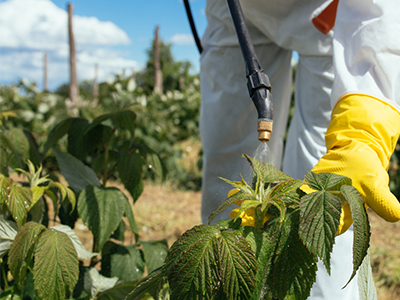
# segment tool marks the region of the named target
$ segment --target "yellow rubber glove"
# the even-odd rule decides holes
[[[331,122],[327,130],[325,137],[327,152],[319,161],[312,171],[318,173],[326,172],[339,174],[351,178],[354,186],[360,193],[367,205],[386,221],[393,222],[400,220],[400,204],[396,197],[389,191],[389,177],[387,172],[391,155],[394,151],[400,132],[400,113],[389,105],[376,98],[361,94],[350,94],[342,97],[333,110],[331,117]],[[343,208],[338,234],[345,232],[352,225],[352,220],[349,206],[347,203]]]

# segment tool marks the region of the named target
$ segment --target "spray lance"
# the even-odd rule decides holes
[[[246,68],[247,86],[249,94],[253,101],[258,113],[258,123],[257,127],[258,135],[258,139],[262,142],[266,142],[270,140],[270,136],[272,132],[273,122],[273,106],[270,81],[267,75],[263,70],[260,64],[251,41],[249,33],[245,22],[243,13],[240,5],[239,0],[227,0],[230,11],[237,35],[244,60]]]
[[[246,69],[247,85],[250,97],[251,97],[258,113],[258,123],[257,128],[258,134],[258,139],[262,142],[266,142],[270,140],[270,136],[272,132],[273,122],[273,106],[270,82],[268,76],[264,72],[260,64],[251,41],[251,40],[244,18],[242,10],[240,5],[239,0],[227,0],[230,11],[237,35],[245,63]],[[201,54],[202,51],[202,46],[196,30],[189,4],[189,0],[184,0],[184,3],[190,26],[198,49]]]

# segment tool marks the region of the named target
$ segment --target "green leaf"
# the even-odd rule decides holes
[[[328,191],[340,191],[340,187],[343,185],[351,185],[352,183],[350,178],[332,173],[315,173],[310,171],[305,174],[305,182],[313,189],[319,191],[325,190]]]
[[[142,172],[144,163],[142,157],[137,153],[132,153],[120,156],[117,161],[117,168],[121,181],[132,196],[134,203],[139,197],[144,190],[143,176]]]
[[[140,244],[143,248],[144,259],[146,264],[148,274],[149,273],[150,273],[154,270],[160,267],[163,263],[167,255],[168,251],[168,245],[166,241],[167,240],[161,240],[159,241],[141,241]]]
[[[300,207],[300,219],[301,217],[299,232],[301,239],[310,252],[322,259],[329,275],[330,273],[330,258],[335,238],[340,221],[340,217],[342,205],[340,198],[326,191],[319,191],[304,196],[301,198]]]
[[[9,190],[9,194],[7,198],[6,196],[5,202],[15,221],[20,228],[25,222],[28,212],[31,207],[32,199],[32,192],[30,188],[26,187],[19,186],[18,183],[13,182]]]
[[[274,257],[273,252],[275,250],[275,246],[272,241],[265,232],[262,231],[253,227],[243,226],[238,230],[246,239],[250,244],[252,249],[256,256],[257,262],[257,272],[255,276],[255,287],[253,292],[252,299],[262,299],[260,296],[265,290],[267,286],[266,284],[272,264],[272,261]]]
[[[368,253],[365,257],[362,264],[361,263],[360,269],[358,275],[358,285],[360,300],[377,300],[377,293],[374,282],[373,277],[370,259],[370,251],[368,251]]]
[[[128,200],[127,197],[125,202],[123,202],[124,206],[124,215],[126,216],[130,226],[132,232],[136,234],[137,235],[139,235],[139,231],[136,223],[135,220],[132,209],[131,205]]]
[[[0,206],[6,201],[9,196],[12,184],[13,184],[13,180],[9,178],[4,176],[5,175],[0,174]]]
[[[297,194],[297,189],[302,186],[305,182],[298,180],[292,180],[284,182],[277,185],[270,190],[266,198],[270,201],[274,202],[278,199],[284,202],[285,206],[293,209],[299,207],[300,202],[300,198],[298,192]],[[263,205],[262,210],[265,210],[265,205]]]
[[[311,254],[301,241],[298,234],[299,218],[299,211],[287,213],[284,223],[280,223],[278,219],[274,219],[266,229],[266,232],[275,248],[271,256],[271,264],[268,276],[268,284],[275,298],[284,299],[286,295],[294,295],[295,299],[306,299],[315,280],[317,267],[317,258]]]
[[[341,191],[346,201],[350,204],[350,208],[353,220],[353,232],[354,236],[353,243],[353,272],[347,284],[351,281],[356,274],[357,270],[362,263],[367,253],[369,247],[370,237],[370,227],[367,212],[366,214],[365,204],[357,190],[352,186],[345,185],[341,187]]]
[[[65,233],[70,239],[73,244],[75,249],[77,253],[78,258],[84,260],[90,259],[93,257],[98,255],[98,253],[94,253],[90,252],[85,248],[80,240],[76,234],[74,230],[71,229],[71,227],[64,225],[58,225],[51,228],[53,230],[57,230],[57,231]]]
[[[76,251],[72,242],[66,233],[51,229],[45,231],[40,237],[35,252],[34,275],[34,285],[39,297],[43,299],[65,299],[65,291],[68,290],[71,294],[78,280],[79,272],[79,264]]]
[[[184,233],[172,246],[169,252],[163,267],[164,274],[168,276],[172,299],[212,299],[213,295],[218,287],[218,271],[217,262],[219,258],[214,246],[216,239],[221,237],[221,231],[213,227],[205,225],[201,225],[193,228]]]
[[[134,134],[134,127],[136,116],[136,115],[133,111],[127,110],[123,110],[117,112],[105,114],[100,116],[93,120],[93,121],[89,127],[87,128],[86,132],[90,131],[94,127],[108,119],[112,120],[115,127],[118,128],[124,128],[130,131],[133,138]]]
[[[14,240],[18,230],[18,228],[15,222],[4,220],[2,216],[0,216],[0,258],[2,258],[6,252],[10,249],[12,241]]]
[[[158,292],[162,287],[165,280],[162,268],[158,268],[160,269],[155,270],[142,280],[134,290],[130,293],[128,295],[125,300],[132,300],[141,299],[143,299],[138,297],[144,297],[145,294],[148,293],[150,294],[156,299]]]
[[[13,284],[15,285],[10,286],[6,289],[0,293],[0,300],[20,300],[22,299],[19,293],[21,293],[20,292],[17,287],[17,285]]]
[[[85,165],[79,160],[73,156],[69,154],[53,148],[59,166],[62,174],[68,182],[72,189],[78,192],[82,191],[87,185],[100,186],[97,176],[91,168]]]
[[[249,299],[251,295],[250,292],[254,286],[254,279],[256,263],[254,255],[248,242],[239,234],[229,230],[221,231],[217,228],[205,225],[201,225],[195,227],[188,231],[177,240],[171,248],[164,265],[163,270],[168,277],[172,299],[212,299],[219,292],[225,293],[228,299]]]
[[[47,151],[57,143],[59,139],[63,137],[66,133],[67,134],[70,128],[74,123],[79,122],[87,122],[87,120],[80,118],[69,118],[64,120],[59,123],[53,128],[49,134],[46,142],[43,149],[43,155],[46,155]]]
[[[210,225],[216,215],[225,209],[232,204],[233,204],[238,201],[249,200],[257,200],[257,195],[252,192],[252,194],[239,191],[224,201],[209,217],[209,223]]]
[[[134,281],[125,281],[117,284],[113,287],[112,288],[98,294],[96,300],[118,300],[125,299],[129,293],[133,291],[133,289],[137,286],[138,282],[137,280],[132,280]]]
[[[61,183],[57,182],[53,182],[52,185],[54,184],[60,190],[62,198],[61,197],[61,201],[64,201],[67,197],[72,206],[72,210],[76,209],[75,208],[76,202],[76,198],[74,192],[69,188]]]
[[[125,195],[119,190],[115,188],[105,188],[89,185],[80,193],[78,201],[78,211],[83,221],[89,228],[92,232],[98,244],[96,251],[101,251],[104,244],[109,238],[113,232],[117,229],[125,211],[125,202],[128,201]]]
[[[31,187],[32,195],[32,204],[31,202],[30,208],[32,208],[40,199],[43,195],[47,187],[43,186],[33,186],[35,187]]]
[[[23,129],[17,128],[13,128],[4,132],[3,131],[4,137],[1,142],[4,142],[6,146],[12,154],[10,162],[9,160],[9,165],[13,168],[19,167],[20,168],[24,168],[24,164],[30,157],[30,149],[31,145]]]
[[[250,299],[254,286],[254,280],[256,272],[256,261],[255,256],[249,244],[244,237],[236,232],[227,230],[228,231],[222,231],[221,238],[217,240],[217,247],[219,254],[219,273],[221,277],[221,282],[223,290],[228,299]]]
[[[4,132],[0,132],[0,145],[2,150],[1,154],[2,154],[1,160],[2,158],[2,163],[4,164],[3,168],[6,167],[10,166],[14,168],[17,167],[23,168],[23,159],[18,152],[16,148],[11,141],[12,136],[9,138],[6,134],[8,135],[8,131]]]
[[[131,280],[140,279],[144,272],[145,263],[142,257],[141,251],[134,245],[125,246],[113,243],[109,241],[104,246],[102,253],[102,265],[101,274],[108,277],[117,277],[121,280]]]
[[[243,156],[247,159],[259,178],[265,183],[277,183],[286,181],[293,180],[293,178],[278,170],[271,164],[265,162],[261,162],[256,159],[244,154]]]
[[[12,275],[17,283],[21,284],[25,277],[26,271],[32,257],[33,250],[38,239],[41,233],[46,229],[43,225],[33,222],[28,222],[21,227],[18,232],[14,240],[11,245],[9,253],[9,267]]]
[[[98,270],[94,268],[89,268],[91,269],[85,272],[84,281],[84,289],[91,294],[93,300],[99,292],[100,293],[108,290],[114,287],[118,280],[118,278],[116,277],[109,278],[101,275],[98,271]]]

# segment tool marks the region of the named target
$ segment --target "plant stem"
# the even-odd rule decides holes
[[[7,289],[9,287],[8,284],[7,275],[6,277],[5,269],[3,264],[3,262],[1,266],[2,272],[2,273],[4,280],[4,286],[5,288],[3,289]]]

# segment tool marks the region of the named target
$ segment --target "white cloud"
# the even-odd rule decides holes
[[[190,34],[175,34],[170,38],[170,42],[175,43],[173,44],[184,45],[194,44],[194,39],[192,35]]]
[[[60,8],[49,0],[9,0],[0,3],[0,29],[1,63],[0,82],[14,82],[21,78],[26,78],[42,85],[43,52],[48,52],[48,74],[50,88],[54,88],[58,85],[68,81],[68,62],[69,52],[68,48],[67,11]],[[79,80],[92,79],[94,75],[94,63],[99,62],[99,80],[105,79],[109,73],[119,73],[123,69],[140,68],[139,64],[133,60],[125,58],[124,53],[117,52],[110,46],[117,45],[127,45],[131,42],[127,34],[112,22],[105,22],[93,17],[75,15],[73,21],[75,39],[77,50],[77,71]]]

